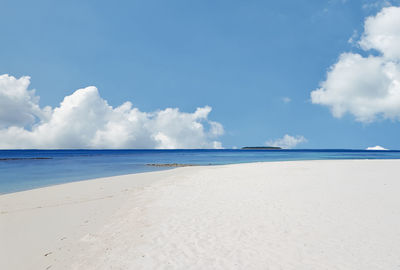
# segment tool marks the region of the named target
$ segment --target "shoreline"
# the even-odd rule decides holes
[[[50,266],[49,262],[68,260],[71,256],[68,250],[83,236],[99,229],[108,222],[133,192],[144,189],[153,183],[169,176],[172,170],[164,170],[91,179],[54,185],[0,195],[0,237],[1,241],[0,248],[0,269],[45,269]],[[58,266],[66,269],[70,268],[65,266]],[[26,260],[21,261],[21,257]]]
[[[264,161],[246,162],[238,163],[216,164],[209,164],[201,165],[203,164],[179,163],[154,163],[144,164],[145,166],[157,168],[157,169],[149,171],[129,173],[119,174],[89,178],[80,179],[67,182],[55,183],[23,190],[1,193],[0,194],[0,198],[2,196],[24,192],[56,186],[65,185],[73,183],[78,183],[88,181],[92,181],[104,179],[110,179],[116,177],[121,177],[133,175],[138,175],[150,173],[154,173],[172,170],[188,167],[208,167],[225,166],[247,164],[270,163],[302,162],[320,161],[324,162],[335,161],[361,161],[365,160],[370,161],[383,161],[400,160],[400,158],[398,159],[391,158],[387,159],[380,158],[376,159],[372,158],[368,158],[358,159],[353,158],[349,159],[315,159],[293,160],[278,160]],[[400,150],[392,150],[395,151],[400,151]]]
[[[390,269],[400,263],[397,255],[400,251],[397,244],[400,239],[400,200],[398,196],[400,185],[397,180],[397,169],[400,165],[400,159],[352,160],[315,160],[260,162],[220,165],[184,167],[166,170],[84,180],[0,195],[0,269],[107,269],[112,266],[125,268],[162,268],[166,262],[173,268],[199,269],[204,268],[256,269],[270,267],[280,267],[284,269],[333,269],[338,265],[348,269],[382,269]]]

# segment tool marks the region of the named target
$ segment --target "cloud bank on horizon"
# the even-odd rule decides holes
[[[198,109],[192,113],[181,112],[176,108],[169,108],[153,112],[143,112],[128,102],[114,108],[107,103],[100,95],[96,87],[92,86],[77,90],[72,94],[65,97],[58,107],[53,108],[48,106],[43,108],[39,107],[39,99],[34,90],[28,90],[31,77],[25,76],[18,79],[6,74],[0,76],[0,149],[45,148],[49,149],[76,148],[156,148],[160,149],[193,148],[222,148],[221,143],[217,140],[224,132],[223,126],[217,122],[209,120],[208,116],[212,109],[209,105]]]
[[[356,53],[344,53],[340,55],[338,62],[333,65],[328,71],[326,80],[320,84],[320,88],[311,92],[311,103],[323,105],[329,107],[334,117],[339,118],[348,113],[354,116],[357,121],[367,123],[372,122],[378,119],[390,119],[400,121],[400,7],[391,6],[383,8],[376,16],[369,17],[365,20],[364,31],[358,43],[361,49],[370,54],[366,56]]]
[[[381,146],[377,145],[378,146],[368,147],[367,146],[366,150],[390,150],[388,149],[387,149]]]
[[[283,137],[275,140],[270,140],[265,143],[265,145],[275,147],[280,147],[284,149],[290,149],[295,147],[299,144],[308,142],[307,141],[307,139],[303,136],[297,135],[299,136],[292,136],[288,134],[285,134]]]

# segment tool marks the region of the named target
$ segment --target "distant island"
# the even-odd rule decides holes
[[[279,147],[265,146],[258,146],[256,147],[242,147],[241,150],[279,150],[283,148]]]

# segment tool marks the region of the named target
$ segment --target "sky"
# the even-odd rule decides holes
[[[0,36],[0,148],[228,148],[267,145],[289,148],[341,148],[362,149],[378,145],[391,149],[400,149],[400,1],[347,0],[239,1],[176,1],[39,1],[2,0],[0,12],[0,23],[3,27]]]

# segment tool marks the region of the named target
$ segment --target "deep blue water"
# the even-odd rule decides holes
[[[110,176],[167,169],[145,165],[151,163],[178,163],[204,165],[213,165],[239,163],[263,161],[315,160],[330,159],[400,159],[400,151],[377,151],[355,150],[0,150],[0,194],[15,192],[46,186],[100,177]],[[45,159],[34,159],[36,158],[47,158]]]

